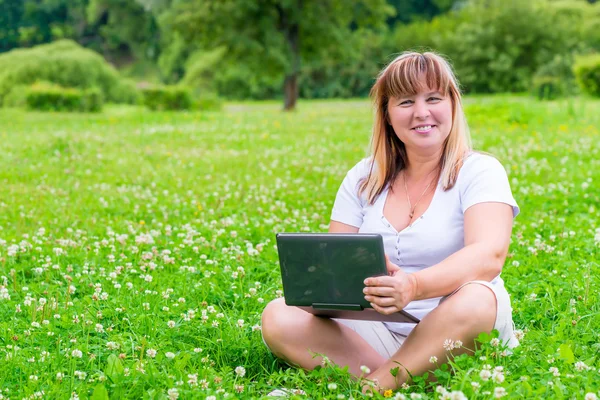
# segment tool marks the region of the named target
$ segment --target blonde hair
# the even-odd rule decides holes
[[[468,127],[462,106],[461,95],[458,83],[450,65],[444,58],[434,52],[405,52],[388,64],[380,73],[370,93],[375,107],[375,117],[371,141],[371,168],[369,174],[362,182],[359,189],[359,194],[366,192],[369,204],[373,204],[376,199],[407,165],[408,161],[404,143],[398,138],[389,122],[387,109],[390,98],[416,94],[428,87],[437,90],[444,96],[449,96],[452,103],[452,125],[444,146],[440,162],[440,177],[444,191],[454,186],[465,157],[471,149],[471,141]]]

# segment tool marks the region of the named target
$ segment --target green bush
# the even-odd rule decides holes
[[[535,76],[532,82],[532,86],[531,90],[533,95],[537,97],[540,100],[553,100],[566,95],[566,91],[562,82],[559,78],[551,76]]]
[[[74,88],[66,88],[46,82],[41,82],[25,88],[21,95],[16,95],[15,91],[11,92],[12,98],[16,100],[16,106],[23,102],[27,109],[45,111],[64,111],[87,112],[96,112],[101,111],[103,104],[103,99],[101,91],[97,88],[93,88],[82,90]],[[23,88],[22,86],[17,88]]]
[[[100,89],[104,97],[108,101],[119,103],[135,103],[139,96],[133,83],[122,78],[117,71],[98,54],[82,47],[70,40],[62,40],[26,49],[16,49],[0,55],[0,105],[4,104],[4,98],[12,91],[15,86],[30,85],[39,81],[47,81],[68,88],[78,88],[83,90],[94,88]]]
[[[572,57],[563,55],[556,55],[552,61],[541,66],[537,71],[532,80],[531,91],[534,96],[541,100],[552,100],[561,97],[573,95],[578,92],[573,71],[573,62]]]
[[[193,101],[193,108],[197,110],[212,110],[214,111],[222,109],[223,102],[221,98],[217,94],[213,92],[208,92],[203,94],[196,96]]]
[[[581,56],[577,58],[573,69],[577,81],[583,92],[596,97],[600,97],[600,54],[589,54],[591,55]]]
[[[154,86],[143,89],[143,104],[152,110],[187,110],[193,108],[193,98],[190,90],[176,86]]]

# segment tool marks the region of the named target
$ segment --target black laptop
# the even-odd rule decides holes
[[[381,314],[374,310],[364,298],[364,280],[369,277],[387,275],[382,235],[376,234],[349,234],[281,233],[276,235],[285,301],[287,305],[296,306],[315,315],[333,318],[396,322],[418,323],[419,319],[403,311],[389,315]]]

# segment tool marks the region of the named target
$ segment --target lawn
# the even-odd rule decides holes
[[[222,112],[174,113],[149,112],[141,108],[111,106],[100,114],[54,114],[0,109],[0,399],[133,398],[164,399],[260,397],[277,387],[300,388],[311,398],[358,398],[360,386],[342,369],[331,366],[309,373],[287,368],[266,351],[260,336],[260,314],[267,302],[282,295],[275,241],[275,232],[326,231],[335,194],[347,170],[367,154],[372,110],[367,100],[347,101],[302,101],[296,113],[282,113],[278,103],[229,103]],[[544,103],[520,96],[468,97],[466,110],[475,148],[495,154],[505,166],[521,213],[515,221],[511,247],[502,275],[512,299],[515,324],[525,335],[511,356],[483,338],[475,357],[460,356],[449,365],[431,365],[437,384],[418,379],[392,396],[412,398],[439,398],[446,389],[446,398],[460,398],[459,390],[469,398],[591,398],[600,391],[600,256],[600,101],[579,99]]]

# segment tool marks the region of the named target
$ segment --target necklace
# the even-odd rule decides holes
[[[423,192],[415,204],[414,207],[412,206],[408,192],[406,177],[406,173],[403,173],[403,177],[405,190],[409,207],[409,217],[411,221],[412,219],[415,211],[418,204],[425,194],[433,182],[433,180],[431,180],[424,190]],[[433,171],[433,170],[427,175],[427,179],[430,176]]]

